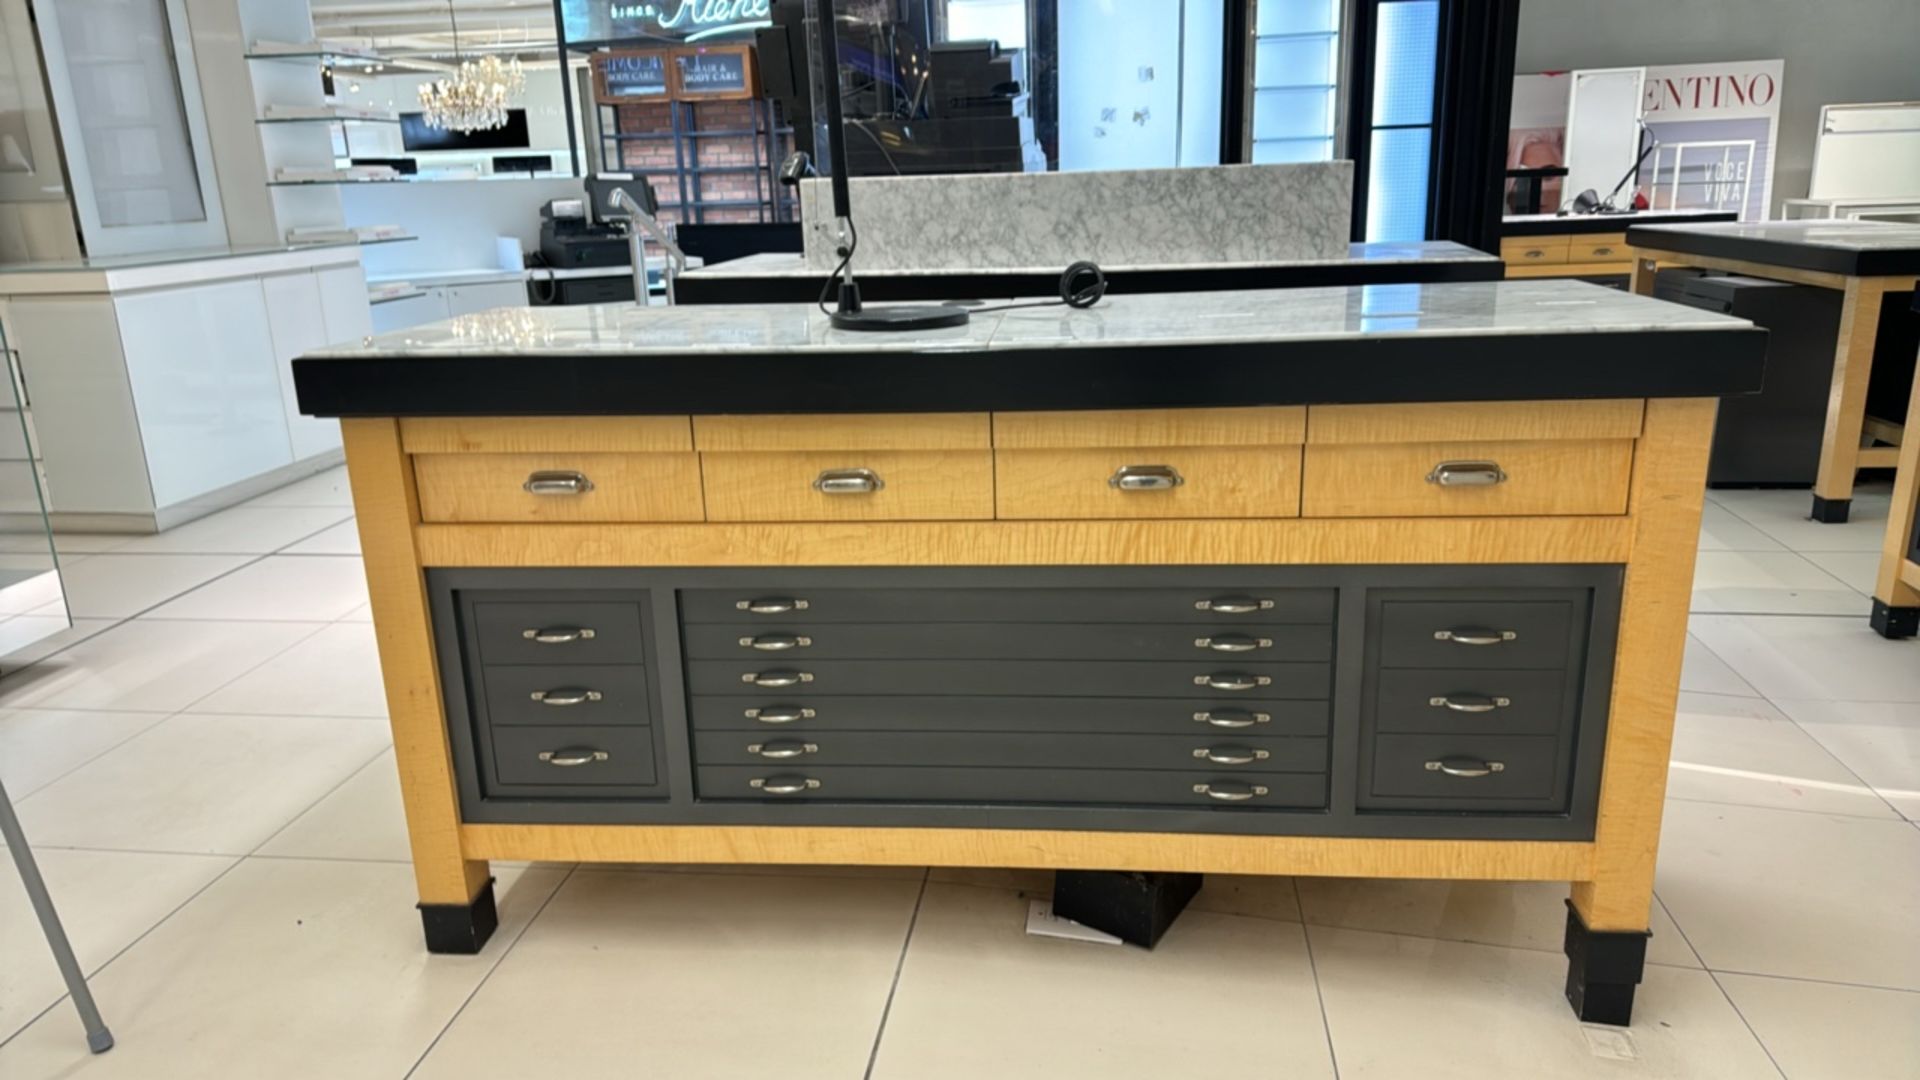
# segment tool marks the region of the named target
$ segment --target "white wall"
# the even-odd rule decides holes
[[[429,271],[491,268],[497,266],[496,236],[516,236],[523,251],[537,249],[540,223],[539,207],[552,198],[584,198],[584,184],[577,177],[524,180],[505,179],[348,185],[341,190],[348,225],[398,224],[420,238],[415,242],[369,245],[361,249],[369,277]]]
[[[1526,0],[1520,7],[1517,72],[1785,58],[1774,201],[1806,195],[1820,106],[1832,103],[1920,100],[1920,3],[1912,0],[1688,0]]]

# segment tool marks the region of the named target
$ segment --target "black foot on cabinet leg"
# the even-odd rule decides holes
[[[1830,500],[1814,494],[1812,498],[1811,519],[1817,522],[1831,524],[1846,523],[1849,518],[1851,499]]]
[[[1054,914],[1119,937],[1124,941],[1151,949],[1199,890],[1204,876],[1196,873],[1157,873],[1056,870],[1053,904]]]
[[[1570,902],[1563,949],[1569,961],[1566,996],[1579,1019],[1586,1022],[1623,1026],[1630,1024],[1635,989],[1642,977],[1649,932],[1598,932],[1589,930]]]
[[[1885,638],[1902,639],[1920,635],[1920,607],[1896,607],[1876,598],[1872,602],[1870,621],[1871,628]]]
[[[478,894],[469,904],[419,904],[427,949],[431,954],[475,955],[483,948],[498,925],[498,918],[492,880]]]

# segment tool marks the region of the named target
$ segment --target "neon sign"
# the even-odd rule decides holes
[[[609,4],[609,17],[615,20],[650,20],[662,31],[682,34],[688,41],[771,24],[771,0],[678,0],[673,4],[650,2]]]

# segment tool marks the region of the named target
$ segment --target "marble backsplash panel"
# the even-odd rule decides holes
[[[1348,256],[1352,202],[1352,162],[1225,166],[1175,169],[853,178],[849,195],[860,241],[854,269],[980,269],[1060,265],[1087,258],[1108,266],[1338,259]],[[837,263],[828,179],[803,180],[800,192],[807,264],[829,270]]]

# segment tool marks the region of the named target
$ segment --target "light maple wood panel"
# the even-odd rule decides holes
[[[694,444],[702,452],[810,450],[943,450],[986,449],[991,445],[991,421],[988,413],[976,412],[913,414],[700,416],[693,418]]]
[[[992,451],[853,451],[758,453],[709,453],[701,456],[709,520],[744,522],[871,521],[928,521],[992,518],[994,481]],[[884,485],[879,491],[859,494],[824,494],[812,486],[823,471],[856,468],[872,470]]]
[[[1669,399],[1650,402],[1632,492],[1633,555],[1624,579],[1595,835],[1593,875],[1575,879],[1571,900],[1589,929],[1600,931],[1640,931],[1648,924],[1705,485],[1706,467],[1718,407],[1716,399]]]
[[[1301,514],[1306,518],[1525,515],[1604,515],[1625,513],[1634,452],[1632,439],[1576,442],[1476,442],[1306,447]],[[1438,463],[1493,461],[1508,475],[1504,482],[1485,486],[1448,486],[1426,479]]]
[[[431,522],[617,522],[698,521],[704,519],[698,456],[691,453],[555,453],[547,454],[424,454],[413,456],[423,520]],[[544,471],[579,472],[591,482],[592,490],[580,494],[534,495],[523,489],[531,474]]]
[[[424,525],[417,530],[422,557],[428,566],[480,566],[1195,565],[1623,563],[1628,557],[1628,519],[1618,516],[1451,519],[1015,521],[665,525]]]
[[[414,529],[419,513],[414,475],[402,450],[398,427],[392,419],[349,419],[342,421],[342,435],[370,595],[376,639],[419,898],[426,904],[467,904],[489,885],[488,862],[469,857],[461,847],[459,806],[424,577],[416,549]]]
[[[1185,872],[1406,878],[1571,881],[1589,874],[1593,845],[1573,842],[1365,839],[1021,830],[728,826],[466,825],[461,833],[471,853],[497,859],[602,862],[957,866],[1137,870]]]
[[[1419,403],[1366,405],[1320,405],[1309,408],[1306,441],[1311,444],[1373,444],[1494,440],[1631,439],[1641,433],[1645,403],[1640,399],[1584,401]]]
[[[1624,232],[1608,234],[1580,235],[1570,237],[1567,262],[1573,264],[1593,262],[1604,263],[1618,262],[1625,263],[1631,260],[1631,249],[1627,246]]]
[[[408,418],[399,421],[403,449],[409,453],[626,452],[668,452],[693,450],[690,420],[685,416],[620,417]]]
[[[1268,446],[1302,443],[1307,413],[1303,406],[1124,410],[1073,412],[1003,412],[993,414],[993,443],[997,449],[1061,449],[1115,447]]]
[[[997,450],[995,456],[997,517],[1004,519],[1142,518],[1290,518],[1299,516],[1301,447],[1294,445],[1281,447],[1192,447],[1060,450]],[[1125,491],[1112,486],[1109,479],[1126,466],[1159,466],[1174,469],[1184,482],[1168,490]]]
[[[1511,265],[1542,265],[1568,262],[1570,238],[1564,235],[1504,238],[1501,243],[1501,259]]]
[[[1920,529],[1920,369],[1916,369],[1909,397],[1908,421],[1898,453],[1896,477],[1873,597],[1892,607],[1920,607],[1920,567],[1908,559],[1916,529]]]

